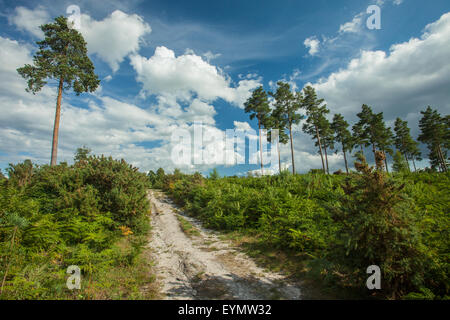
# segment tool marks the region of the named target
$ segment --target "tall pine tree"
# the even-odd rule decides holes
[[[246,113],[250,113],[250,118],[252,121],[255,117],[258,122],[259,138],[260,152],[261,174],[264,175],[264,169],[262,143],[261,131],[262,127],[268,121],[266,120],[270,113],[270,108],[267,94],[261,85],[260,87],[254,90],[251,97],[244,103],[245,111]]]
[[[303,117],[298,112],[301,106],[302,100],[302,96],[298,93],[294,94],[291,90],[290,84],[282,81],[277,82],[278,87],[275,93],[269,93],[275,100],[275,111],[276,115],[280,118],[280,124],[285,125],[289,133],[291,151],[292,169],[294,175],[295,173],[295,169],[294,148],[293,141],[292,126],[298,124]]]
[[[318,99],[317,95],[314,88],[310,86],[308,86],[303,89],[303,101],[302,106],[306,111],[306,122],[303,126],[303,131],[308,134],[312,136],[313,139],[316,139],[316,143],[319,148],[322,164],[324,174],[326,171],[324,159],[323,147],[320,134],[321,124],[323,124],[323,119],[329,111],[324,103],[324,99]]]
[[[333,122],[331,124],[331,129],[333,130],[335,141],[340,143],[344,157],[344,160],[347,174],[349,173],[347,157],[346,153],[351,152],[352,148],[352,135],[348,129],[349,125],[348,123],[341,114],[335,114],[333,118]]]
[[[418,148],[418,144],[411,136],[407,121],[404,121],[399,118],[397,118],[394,125],[394,129],[395,135],[394,142],[397,149],[404,157],[408,166],[409,170],[410,170],[409,160],[411,159],[413,162],[419,155],[420,157],[420,152]]]
[[[54,23],[42,25],[41,28],[45,36],[44,40],[37,42],[39,49],[33,59],[33,65],[27,64],[23,67],[17,69],[18,73],[23,77],[28,80],[28,87],[26,90],[34,94],[41,90],[48,80],[56,80],[58,84],[58,88],[51,157],[51,165],[56,165],[57,159],[57,154],[62,95],[65,90],[72,89],[78,95],[84,92],[94,92],[98,86],[100,81],[94,71],[94,66],[87,54],[86,42],[81,34],[76,30],[68,26],[67,18],[61,16],[56,18]]]
[[[334,144],[335,142],[333,132],[331,128],[331,124],[325,116],[321,116],[319,127],[319,133],[321,138],[322,146],[324,151],[326,167],[327,174],[329,174],[328,149],[330,151],[334,149]],[[318,144],[316,140],[315,146],[318,147]]]
[[[282,114],[280,109],[274,109],[266,120],[265,127],[268,128],[268,137],[267,135],[268,142],[272,142],[272,135],[274,140],[276,140],[278,157],[279,171],[281,174],[281,164],[280,147],[280,143],[285,144],[289,142],[289,137],[286,133],[286,129],[287,125],[285,119]],[[275,134],[276,130],[278,130],[276,136]]]
[[[444,118],[435,110],[434,111],[429,105],[426,110],[421,112],[422,116],[419,122],[419,126],[421,131],[418,140],[424,143],[426,143],[429,149],[429,157],[432,167],[438,167],[443,172],[447,172],[447,152],[449,131],[450,129],[448,123],[448,117]]]

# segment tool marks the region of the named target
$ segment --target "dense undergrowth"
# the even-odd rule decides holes
[[[430,299],[447,299],[449,289],[450,175],[435,173],[410,173],[390,175],[367,166],[363,158],[356,164],[359,172],[349,176],[316,174],[292,175],[286,172],[279,175],[259,178],[247,177],[203,178],[200,174],[186,175],[178,173],[153,177],[154,185],[163,187],[188,213],[201,219],[206,226],[214,229],[256,235],[260,246],[279,249],[288,256],[300,257],[303,269],[306,264],[309,276],[313,276],[327,287],[334,287],[336,292],[351,291],[353,297],[366,298],[370,296],[393,299],[409,298]],[[380,265],[382,277],[382,288],[378,291],[369,291],[366,287],[367,267],[371,265]]]
[[[149,287],[141,289],[143,283],[149,284],[153,281],[149,263],[142,255],[149,230],[149,206],[146,198],[148,186],[148,178],[124,161],[113,160],[112,158],[89,156],[82,152],[77,155],[75,165],[69,166],[65,163],[55,166],[35,166],[29,161],[10,166],[7,170],[10,179],[0,179],[0,263],[1,299],[119,299],[130,298],[135,299],[152,297],[155,292]],[[82,277],[80,290],[69,290],[66,285],[66,270],[71,264],[80,267]]]

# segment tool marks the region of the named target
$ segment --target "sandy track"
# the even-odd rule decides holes
[[[281,274],[268,272],[256,265],[253,260],[232,246],[231,242],[220,240],[214,232],[204,229],[198,221],[181,213],[170,199],[160,192],[153,190],[148,192],[152,208],[152,238],[149,244],[153,251],[153,258],[156,262],[156,271],[158,281],[165,299],[248,299],[252,300],[271,299],[301,299],[300,288],[290,284]],[[200,235],[191,238],[185,235],[180,226],[177,215],[181,215],[199,230]]]

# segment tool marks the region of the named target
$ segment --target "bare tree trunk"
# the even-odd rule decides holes
[[[261,169],[261,176],[264,176],[263,161],[262,143],[261,130],[261,123],[259,118],[258,120],[259,135],[260,149],[260,153]]]
[[[327,152],[327,148],[325,145],[324,150],[325,154],[326,166],[327,174],[329,174],[329,168],[328,161]]]
[[[447,172],[447,169],[446,160],[443,155],[442,150],[440,144],[438,147],[438,151],[440,159],[441,159],[442,167],[444,172]]]
[[[57,164],[57,153],[58,143],[59,125],[60,121],[61,105],[62,96],[63,82],[63,77],[61,77],[59,83],[57,102],[56,109],[54,125],[53,134],[52,148],[51,159],[51,164],[52,166]]]
[[[386,172],[389,173],[388,165],[387,158],[385,151],[383,149],[384,159],[385,157],[384,161],[385,159]]]
[[[411,172],[411,170],[408,158],[406,153],[405,151],[404,157],[405,155],[406,164],[407,162],[409,172]]]
[[[417,172],[416,165],[415,164],[415,160],[413,156],[412,158],[414,169],[414,171]]]
[[[281,175],[281,164],[280,149],[280,143],[279,138],[278,136],[277,145],[278,156],[279,168],[279,172]]]
[[[294,176],[295,174],[295,166],[294,155],[293,144],[293,140],[291,124],[289,124],[290,141],[291,147],[291,151],[292,165],[292,169]]]
[[[320,136],[318,129],[318,128],[319,127],[315,126],[316,131],[316,135],[319,146],[321,158],[323,170],[324,174],[326,172],[325,169],[325,165],[323,155],[322,147],[321,143]]]
[[[342,148],[344,156],[345,165],[346,169],[346,173],[349,174],[348,164],[346,156],[346,152],[344,146],[342,146]]]

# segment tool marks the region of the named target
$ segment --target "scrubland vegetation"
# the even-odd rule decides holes
[[[74,165],[68,166],[65,162],[55,166],[35,166],[29,161],[10,166],[7,170],[10,179],[2,179],[0,183],[0,263],[1,299],[136,299],[153,297],[156,291],[151,286],[153,281],[149,260],[143,256],[149,230],[149,207],[147,198],[148,178],[124,161],[119,161],[104,157],[88,156],[86,150],[79,148]],[[76,265],[80,267],[82,274],[81,290],[70,291],[66,286],[67,270],[68,265]],[[144,283],[147,288],[140,288]]]
[[[252,237],[260,248],[271,248],[286,256],[296,257],[296,264],[289,266],[293,276],[312,278],[339,297],[366,298],[373,294],[378,298],[403,299],[447,299],[449,287],[449,237],[450,225],[448,215],[450,203],[449,173],[404,172],[389,175],[383,171],[383,153],[377,153],[379,168],[370,168],[361,156],[355,164],[357,171],[348,175],[327,175],[320,173],[293,175],[287,172],[274,176],[256,177],[212,177],[205,179],[200,174],[186,175],[177,171],[173,174],[165,175],[162,169],[149,177],[155,187],[162,187],[190,214],[198,218],[209,228]],[[366,289],[367,267],[374,264],[380,266],[382,274],[382,290],[375,292]]]
[[[416,162],[422,160],[419,143],[412,138],[407,122],[397,118],[393,132],[385,123],[383,112],[377,113],[365,103],[357,115],[358,121],[352,126],[338,113],[328,120],[331,111],[310,85],[296,92],[285,82],[278,82],[276,92],[267,92],[261,87],[256,89],[244,105],[246,113],[258,121],[258,130],[268,129],[268,138],[278,135],[277,150],[281,169],[280,144],[290,144],[292,173],[282,172],[275,176],[220,178],[216,170],[208,179],[199,174],[187,175],[177,170],[172,174],[166,174],[163,169],[145,175],[122,160],[89,155],[88,149],[79,148],[73,165],[57,162],[58,135],[62,93],[71,87],[76,94],[95,91],[99,84],[93,65],[87,55],[86,43],[80,33],[68,26],[66,17],[57,17],[54,23],[41,26],[46,38],[37,42],[39,50],[34,57],[33,65],[28,64],[16,70],[27,80],[27,91],[38,93],[50,79],[58,81],[58,95],[52,147],[51,165],[37,166],[29,161],[9,166],[6,179],[0,172],[0,299],[123,299],[155,298],[157,292],[145,248],[150,227],[147,194],[149,187],[163,189],[188,213],[200,219],[206,227],[248,237],[261,249],[276,250],[275,260],[282,255],[295,262],[278,268],[287,270],[295,277],[311,278],[339,298],[346,297],[404,299],[449,299],[450,267],[450,190],[448,160],[450,117],[441,115],[430,106],[421,113],[419,141],[428,146],[430,167],[427,171],[417,171]],[[298,125],[305,120],[301,129],[313,139],[321,158],[322,169],[299,175],[295,169],[293,126]],[[367,269],[371,264],[380,266],[382,273],[382,291],[368,291],[366,287]],[[66,287],[66,268],[71,265],[80,266],[82,273],[82,289],[71,291]],[[343,153],[346,174],[329,175],[328,155],[332,152]],[[363,155],[364,148],[371,148],[377,167],[370,168]],[[178,218],[186,235],[195,236],[195,231],[186,219]],[[346,157],[356,151],[355,172]],[[260,165],[263,172],[262,134],[259,134]],[[392,155],[394,173],[389,173],[387,155]]]

